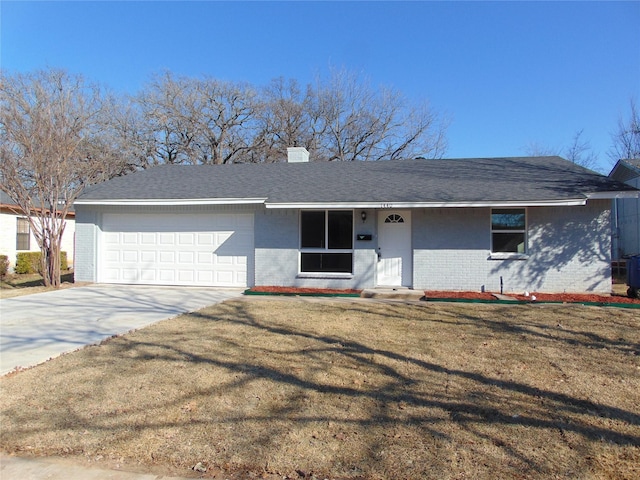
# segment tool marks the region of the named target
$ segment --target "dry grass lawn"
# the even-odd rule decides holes
[[[42,278],[39,274],[9,274],[0,280],[0,299],[17,297],[37,293],[41,293],[54,290],[52,287],[45,287]],[[74,283],[74,276],[73,272],[69,272],[61,274],[61,283],[60,288],[68,288],[81,285],[85,285],[88,283]]]
[[[543,478],[640,478],[640,317],[638,310],[554,305],[518,306],[428,303],[402,304],[367,301],[254,297],[225,303],[167,321],[54,360],[0,380],[0,449],[20,455],[65,456],[93,465],[166,474],[220,478],[460,479]],[[205,473],[191,470],[197,463]]]

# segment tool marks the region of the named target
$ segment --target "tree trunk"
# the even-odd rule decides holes
[[[60,244],[55,235],[48,231],[48,235],[45,239],[41,248],[41,273],[45,287],[50,287],[59,288],[61,283],[60,278]]]

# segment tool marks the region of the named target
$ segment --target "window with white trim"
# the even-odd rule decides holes
[[[353,210],[315,210],[313,211],[300,211],[300,267],[301,273],[352,273],[353,269]]]
[[[30,230],[29,219],[21,217],[17,217],[16,230],[16,250],[23,250],[30,251]]]
[[[491,214],[491,252],[496,253],[510,253],[525,254],[527,241],[526,236],[526,209],[522,208],[510,208],[508,209],[492,209]]]

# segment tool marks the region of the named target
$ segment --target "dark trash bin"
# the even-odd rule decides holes
[[[627,261],[627,282],[628,288],[627,293],[629,297],[634,298],[638,298],[638,293],[640,290],[640,255],[630,257]]]

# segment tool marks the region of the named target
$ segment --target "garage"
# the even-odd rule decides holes
[[[253,214],[239,213],[209,213],[191,214],[143,213],[127,214],[103,213],[102,218],[99,250],[100,254],[98,273],[98,282],[149,285],[210,286],[223,287],[244,287],[248,285],[248,276],[253,264]]]

